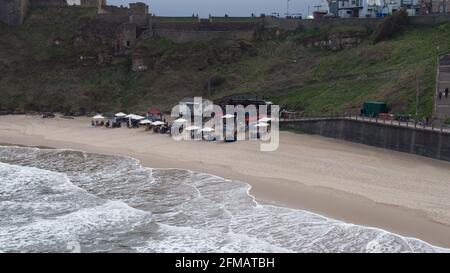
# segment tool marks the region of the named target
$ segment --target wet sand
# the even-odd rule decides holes
[[[131,156],[140,159],[143,166],[162,168],[182,168],[214,174],[228,179],[246,182],[252,185],[252,194],[261,202],[303,209],[350,223],[380,228],[405,236],[415,237],[438,246],[450,247],[450,162],[446,162],[317,136],[295,134],[288,132],[280,132],[280,148],[274,152],[260,152],[258,141],[230,143],[195,141],[173,141],[169,136],[157,134],[139,129],[122,128],[118,129],[92,128],[88,118],[65,119],[59,118],[47,119],[31,116],[0,116],[0,143],[21,145],[83,150],[89,152]]]

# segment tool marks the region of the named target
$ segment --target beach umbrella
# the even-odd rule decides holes
[[[225,115],[221,118],[228,119],[236,117],[235,116],[231,114],[227,114]]]
[[[130,118],[134,120],[140,120],[145,119],[145,117],[137,115],[132,115]]]
[[[200,131],[205,132],[211,132],[215,131],[213,128],[209,127],[205,127]]]
[[[200,127],[194,126],[190,126],[184,129],[188,131],[193,131],[201,129]]]
[[[165,123],[161,121],[157,121],[150,123],[154,126],[158,126],[166,124]]]
[[[149,120],[145,120],[147,119],[140,121],[140,124],[151,124],[151,121]]]
[[[270,125],[264,122],[261,122],[259,123],[254,126],[259,127],[267,127]]]
[[[120,113],[116,113],[115,116],[115,117],[122,118],[127,116],[128,115],[122,112],[118,112]]]
[[[147,112],[147,114],[156,115],[160,115],[161,113],[162,112],[158,109],[152,108],[154,109],[149,109]]]
[[[97,115],[92,118],[95,120],[105,119],[106,118],[101,115]]]
[[[187,122],[187,120],[182,118],[178,118],[180,119],[177,119],[173,122],[176,123],[183,123]]]
[[[272,118],[264,117],[260,119],[259,118],[259,122],[267,123],[267,122],[272,120]]]

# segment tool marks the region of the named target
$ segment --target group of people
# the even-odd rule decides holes
[[[440,101],[444,95],[447,100],[449,93],[449,88],[447,87],[444,92],[440,91],[439,90],[438,97]]]

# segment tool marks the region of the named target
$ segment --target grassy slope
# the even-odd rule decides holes
[[[450,44],[450,27],[446,25],[432,28],[410,28],[403,34],[391,40],[373,45],[368,37],[360,46],[335,53],[327,51],[306,48],[297,42],[295,37],[252,42],[252,45],[218,41],[177,45],[163,39],[142,41],[139,45],[144,54],[149,70],[142,73],[130,72],[130,56],[118,57],[115,64],[107,66],[96,65],[94,61],[81,63],[79,55],[95,57],[98,48],[107,47],[107,43],[92,43],[81,49],[74,49],[75,30],[80,24],[93,17],[93,11],[89,9],[68,9],[61,11],[34,11],[22,27],[15,29],[0,25],[0,107],[35,110],[77,111],[81,109],[106,111],[111,110],[138,111],[153,106],[169,109],[178,100],[187,96],[200,95],[207,96],[206,83],[211,76],[219,80],[213,84],[212,98],[239,92],[259,92],[286,107],[312,113],[357,110],[364,100],[383,100],[388,102],[395,113],[415,113],[416,74],[420,80],[420,115],[431,115],[435,76],[436,46],[440,47],[441,53],[448,52]],[[62,42],[58,46],[53,43],[56,38]]]
[[[417,27],[408,29],[405,33],[391,40],[373,45],[370,40],[366,40],[360,46],[335,53],[310,49],[299,49],[294,46],[288,47],[289,42],[283,42],[278,45],[279,52],[264,60],[260,58],[241,64],[238,69],[244,73],[253,67],[257,68],[256,73],[247,78],[252,81],[251,87],[246,86],[239,89],[256,89],[265,94],[272,97],[274,101],[294,109],[303,110],[311,114],[316,113],[339,111],[352,109],[357,110],[364,100],[378,100],[387,101],[392,108],[394,112],[415,114],[416,79],[419,74],[419,115],[431,115],[433,102],[437,48],[439,45],[441,54],[449,51],[450,41],[450,27],[446,25],[433,28]]]

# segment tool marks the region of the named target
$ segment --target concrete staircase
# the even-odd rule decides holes
[[[436,87],[434,116],[441,122],[446,119],[450,118],[450,94],[446,99],[444,92],[446,88],[450,88],[450,54],[440,57],[436,80]],[[439,99],[438,94],[440,90],[443,94],[441,99]]]

